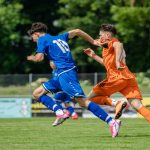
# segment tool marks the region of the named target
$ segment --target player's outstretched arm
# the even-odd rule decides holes
[[[123,47],[122,43],[118,42],[115,42],[113,45],[116,55],[116,66],[118,70],[122,70],[126,67],[122,66],[121,65],[120,63],[122,58],[123,52]]]
[[[42,53],[38,53],[34,55],[27,56],[27,60],[36,62],[40,62],[44,60],[44,54]]]
[[[88,49],[84,49],[84,53],[88,55],[88,56],[92,58],[98,62],[103,65],[103,59],[97,55],[95,53],[91,48],[86,48]]]
[[[70,39],[75,37],[76,36],[80,37],[92,44],[95,45],[95,41],[94,40],[90,35],[79,29],[75,29],[68,32],[69,33],[69,37]]]

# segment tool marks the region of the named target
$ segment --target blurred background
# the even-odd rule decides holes
[[[38,63],[28,62],[26,59],[27,55],[34,53],[36,45],[30,39],[27,34],[27,31],[33,22],[43,22],[47,24],[49,28],[48,32],[52,35],[56,35],[63,32],[68,31],[71,29],[79,28],[90,34],[94,38],[98,38],[99,34],[99,28],[102,23],[110,23],[116,25],[118,32],[118,37],[124,44],[127,56],[127,64],[132,72],[136,73],[138,83],[144,97],[144,104],[149,107],[150,103],[150,47],[150,0],[37,0],[0,0],[0,55],[0,112],[0,117],[28,117],[35,116],[34,113],[42,113],[45,108],[39,104],[33,104],[31,95],[33,90],[40,84],[39,79],[44,78],[48,79],[51,78],[51,70],[48,66],[48,61]],[[79,75],[79,79],[86,94],[90,91],[93,85],[105,78],[105,70],[106,69],[82,53],[84,48],[91,47],[96,50],[97,54],[101,55],[101,49],[93,46],[79,38],[77,38],[69,42],[74,59],[78,66]],[[121,96],[117,94],[115,96]],[[10,110],[12,107],[12,113]]]

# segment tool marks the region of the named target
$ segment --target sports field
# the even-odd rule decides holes
[[[122,123],[123,123],[121,128],[119,137],[115,138],[116,139],[111,138],[107,125],[97,119],[84,119],[80,118],[80,119],[76,121],[72,121],[71,119],[67,120],[63,125],[56,127],[52,127],[51,125],[54,119],[55,118],[34,118],[30,119],[0,119],[0,150],[131,150],[150,150],[150,125],[143,119],[122,119]]]

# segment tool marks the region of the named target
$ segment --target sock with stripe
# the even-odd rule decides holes
[[[46,95],[43,95],[39,97],[39,101],[44,105],[50,110],[54,111],[56,114],[57,115],[58,114],[59,115],[63,115],[63,113],[62,108],[57,105],[53,100],[52,98]]]
[[[101,107],[92,102],[90,102],[88,106],[88,110],[90,111],[96,116],[107,123],[108,124],[112,121],[112,117],[107,114]]]
[[[70,107],[67,107],[67,109],[71,115],[74,113],[74,108],[72,106],[68,106]]]

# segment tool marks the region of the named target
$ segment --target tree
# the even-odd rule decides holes
[[[116,26],[118,30],[120,36],[122,40],[125,44],[126,49],[128,58],[128,63],[133,71],[136,72],[143,71],[147,71],[150,67],[149,59],[150,57],[150,41],[149,43],[150,37],[150,16],[149,18],[150,11],[150,7],[133,7],[133,4],[132,7],[121,7],[113,6],[111,10],[111,11],[113,14],[113,19],[116,23]]]
[[[20,34],[19,30],[17,30],[18,25],[23,24],[25,20],[22,18],[20,12],[22,8],[22,5],[19,3],[11,3],[10,5],[9,1],[1,0],[0,1],[0,26],[1,30],[0,39],[0,51],[1,53],[0,62],[1,73],[6,73],[13,72],[14,68],[15,70],[16,65],[18,62],[19,58],[20,57],[16,55],[17,52],[12,48],[19,42],[20,38]]]

